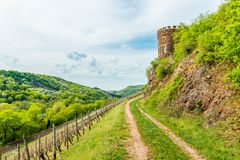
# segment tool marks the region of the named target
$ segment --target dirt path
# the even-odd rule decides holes
[[[128,127],[130,131],[130,135],[131,137],[128,142],[127,146],[127,150],[131,159],[138,160],[147,160],[148,158],[148,148],[144,143],[142,140],[139,132],[135,121],[133,116],[130,110],[129,103],[131,103],[131,101],[130,101],[126,104],[125,109],[125,111],[126,121],[128,125]]]
[[[179,137],[174,134],[171,130],[164,125],[148,114],[144,112],[144,111],[139,108],[140,112],[142,113],[151,121],[164,132],[167,134],[167,135],[173,142],[174,143],[178,146],[193,160],[205,160],[198,152],[198,151],[193,148],[187,143]]]

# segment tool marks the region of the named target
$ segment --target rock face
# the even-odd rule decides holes
[[[224,120],[236,112],[236,109],[239,108],[239,104],[234,102],[238,95],[236,90],[230,88],[228,83],[226,80],[226,75],[227,69],[225,65],[214,66],[195,64],[195,55],[193,54],[185,58],[178,66],[173,73],[161,81],[158,81],[155,76],[155,70],[152,70],[149,79],[149,86],[147,92],[149,94],[156,88],[163,87],[172,79],[178,74],[182,75],[184,79],[183,83],[179,89],[177,97],[172,103],[170,107],[174,107],[178,106],[180,110],[199,112],[207,119],[206,126],[211,125],[220,120]]]
[[[234,112],[234,107],[227,107],[225,103],[229,102],[238,92],[232,89],[229,89],[227,82],[225,81],[226,71],[227,70],[224,65],[221,65],[213,67],[206,65],[196,65],[194,62],[195,58],[194,56],[190,56],[184,60],[178,67],[174,72],[173,76],[180,72],[184,78],[184,83],[179,91],[178,99],[176,101],[177,105],[181,106],[185,109],[190,110],[196,110],[200,112],[203,112],[204,116],[208,119],[209,124],[212,124],[218,120],[227,118],[230,114]]]
[[[153,68],[150,73],[148,77],[148,87],[146,93],[148,94],[152,93],[150,92],[155,89],[159,84],[159,82],[156,77],[156,68]]]

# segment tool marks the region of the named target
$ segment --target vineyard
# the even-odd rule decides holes
[[[61,159],[60,153],[65,150],[69,150],[69,146],[79,141],[79,137],[85,134],[86,129],[90,130],[93,124],[99,122],[101,117],[105,117],[103,116],[114,107],[120,104],[126,100],[137,96],[142,93],[138,93],[108,105],[100,109],[90,112],[87,114],[78,118],[78,117],[71,121],[67,121],[63,125],[57,126],[53,124],[51,129],[46,130],[40,133],[27,138],[23,134],[23,139],[19,141],[14,142],[1,148],[0,156],[0,160],[27,160],[34,159],[38,160],[55,159]]]

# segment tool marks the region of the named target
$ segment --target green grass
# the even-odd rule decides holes
[[[138,101],[136,100],[130,104],[131,106],[131,111],[134,116],[136,122],[140,132],[143,138],[145,143],[148,144],[150,152],[151,159],[155,159],[156,160],[160,159],[171,160],[185,160],[189,158],[165,135],[157,126],[156,126],[146,118],[139,112],[138,107]]]
[[[93,129],[89,131],[85,135],[80,138],[79,143],[74,144],[68,151],[63,152],[62,159],[67,160],[80,160],[78,159],[85,160],[119,160],[126,159],[127,155],[127,151],[125,149],[125,145],[126,141],[129,136],[129,132],[125,123],[124,104],[122,104],[117,107],[111,110],[99,123],[94,125]]]
[[[159,110],[155,107],[143,106],[141,106],[142,109],[149,114],[154,117],[162,123],[169,127],[169,128],[179,136],[183,138],[186,142],[190,144],[198,150],[204,156],[208,159],[215,160],[223,159],[226,160],[236,160],[240,159],[240,144],[233,145],[229,146],[223,139],[220,135],[220,129],[218,126],[212,127],[207,129],[203,127],[203,121],[204,121],[203,117],[195,115],[187,114],[183,114],[181,117],[177,118],[172,117],[165,115]],[[142,102],[141,105],[143,104]]]

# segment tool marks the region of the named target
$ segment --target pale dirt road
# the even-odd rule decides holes
[[[164,125],[148,114],[139,108],[139,111],[145,116],[158,127],[170,138],[173,142],[174,143],[181,148],[184,153],[189,156],[190,159],[195,160],[205,160],[198,152],[197,150],[192,147],[187,143],[179,137],[174,134],[171,130]]]
[[[129,103],[131,103],[132,99],[130,102],[129,100],[125,107],[125,110],[126,122],[128,126],[130,133],[130,137],[129,139],[126,147],[129,155],[129,159],[138,160],[147,160],[148,158],[148,148],[144,143],[141,138],[141,136],[138,130],[136,123],[132,114],[130,110]]]

